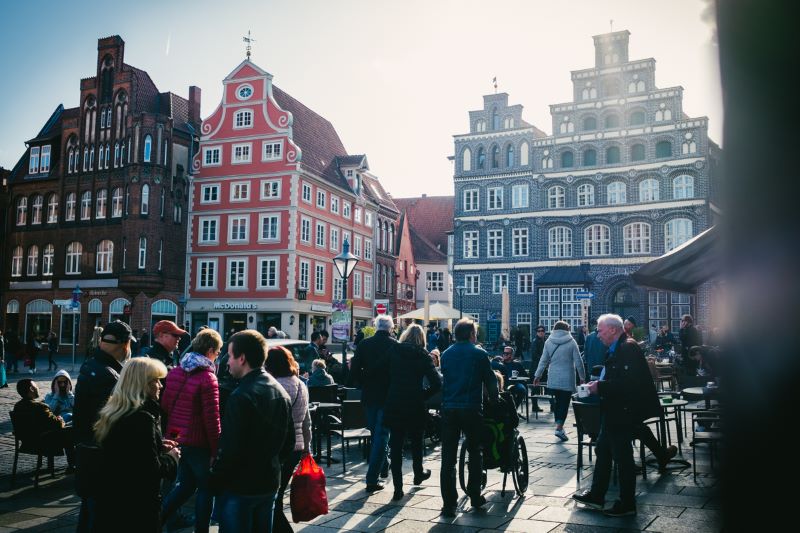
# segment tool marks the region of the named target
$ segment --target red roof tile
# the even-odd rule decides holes
[[[395,198],[394,202],[400,210],[406,212],[408,219],[416,261],[421,263],[446,261],[447,249],[447,233],[453,231],[454,209],[454,196],[426,196],[414,198]]]

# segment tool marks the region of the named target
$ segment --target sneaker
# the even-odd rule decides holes
[[[414,485],[421,485],[422,483],[423,482],[431,477],[431,470],[427,469],[423,471],[423,473],[419,476],[414,475]]]
[[[384,489],[385,488],[383,484],[379,483],[374,483],[376,484],[369,484],[367,485],[365,490],[370,493],[380,491]]]
[[[563,430],[564,429],[560,429],[555,430],[554,435],[558,437],[562,442],[568,440],[568,436],[566,434]]]
[[[572,496],[572,499],[590,508],[598,510],[603,510],[604,506],[604,499],[593,495],[589,489],[583,492]]]
[[[480,508],[487,503],[487,502],[486,498],[482,495],[478,495],[477,497],[470,497],[470,503],[472,507],[478,509]]]
[[[611,517],[618,517],[631,516],[636,515],[636,508],[635,504],[625,505],[619,500],[617,500],[610,509],[604,510],[604,515]]]
[[[456,506],[450,506],[446,505],[442,507],[441,511],[441,515],[448,518],[452,518],[456,516]]]
[[[666,449],[664,457],[659,462],[659,471],[665,471],[668,464],[671,459],[677,455],[678,450],[675,445],[671,445]]]

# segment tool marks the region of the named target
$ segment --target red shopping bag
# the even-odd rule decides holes
[[[290,504],[293,522],[309,521],[317,517],[328,513],[328,503],[326,489],[326,483],[324,471],[319,467],[310,454],[305,454],[301,459],[298,466],[293,475],[291,482]]]

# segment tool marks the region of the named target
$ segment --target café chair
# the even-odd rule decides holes
[[[689,445],[692,447],[693,465],[693,474],[695,482],[697,477],[696,458],[696,450],[698,445],[705,444],[709,446],[710,462],[710,466],[713,471],[714,467],[714,455],[718,452],[717,447],[723,438],[723,428],[722,413],[717,410],[712,411],[692,411],[692,439]]]
[[[48,464],[48,470],[53,478],[55,476],[54,465],[54,457],[64,455],[63,450],[57,451],[39,444],[37,445],[22,441],[16,429],[16,414],[13,410],[9,412],[11,421],[12,431],[14,438],[14,456],[10,484],[10,488],[14,487],[18,465],[19,454],[27,454],[37,456],[37,463],[34,478],[34,488],[38,490],[39,482],[39,478],[43,463],[43,458],[47,456]]]
[[[309,395],[309,402],[328,403],[335,403],[339,401],[338,394],[338,387],[335,383],[330,385],[308,387]]]
[[[328,415],[327,450],[328,464],[330,464],[331,444],[331,435],[341,438],[343,475],[346,473],[346,456],[349,440],[358,440],[362,451],[362,456],[367,459],[371,442],[371,433],[367,428],[367,420],[366,413],[360,400],[343,400],[342,405],[342,415],[340,419],[332,415]]]

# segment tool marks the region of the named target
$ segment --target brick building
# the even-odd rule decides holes
[[[308,339],[313,330],[330,329],[331,301],[342,297],[342,281],[332,261],[348,241],[352,253],[361,259],[348,282],[348,297],[354,299],[354,325],[360,325],[372,316],[375,256],[374,231],[379,207],[375,196],[386,196],[371,174],[364,155],[348,155],[332,124],[272,83],[274,77],[247,58],[224,79],[223,99],[216,111],[202,122],[201,152],[194,158],[194,174],[191,193],[190,252],[187,260],[186,311],[193,331],[205,324],[221,332],[251,328],[264,332],[273,326],[286,332],[290,337]]]
[[[594,292],[590,314],[594,317],[607,311],[635,317],[641,326],[669,324],[676,331],[681,313],[698,314],[702,323],[707,315],[704,295],[659,292],[635,285],[629,277],[639,266],[669,251],[713,224],[715,192],[718,188],[720,150],[707,134],[707,117],[690,118],[682,111],[682,87],[657,88],[654,59],[628,60],[628,30],[595,36],[595,67],[572,72],[573,90],[570,101],[551,105],[552,136],[523,121],[521,105],[509,105],[507,93],[484,96],[484,108],[469,112],[470,133],[455,136],[455,174],[454,283],[466,287],[463,308],[478,317],[482,327],[500,320],[502,286],[508,286],[511,297],[511,325],[526,329],[538,323],[549,329],[558,318],[577,324],[582,323],[582,307],[577,291]]]
[[[5,292],[2,311],[5,328],[17,332],[23,341],[55,331],[63,352],[70,351],[76,329],[78,350],[82,353],[95,325],[120,318],[142,333],[161,318],[177,319],[184,274],[187,175],[195,128],[199,128],[200,90],[190,86],[188,100],[169,92],[159,92],[147,73],[124,62],[125,42],[118,36],[98,39],[96,75],[80,80],[79,107],[66,109],[60,104],[35,137],[26,141],[27,149],[9,176],[9,208],[2,274]],[[55,303],[59,300],[69,300],[78,287],[82,293],[76,313]]]

